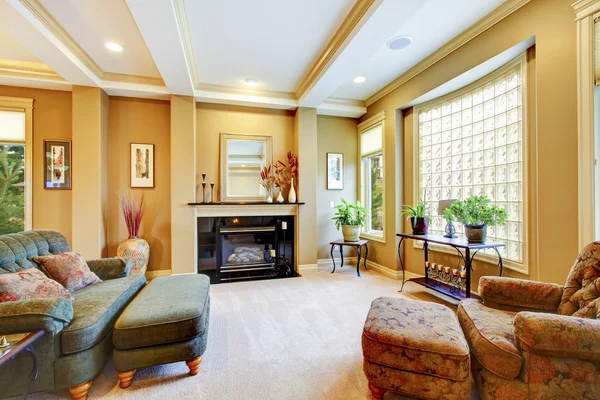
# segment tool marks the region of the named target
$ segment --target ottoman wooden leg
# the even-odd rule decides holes
[[[369,383],[369,385],[368,386],[371,392],[373,400],[382,400],[384,395],[386,391],[385,389],[378,388]]]
[[[202,356],[186,361],[186,363],[189,368],[189,375],[193,376],[197,375],[199,368],[199,366],[202,360]]]
[[[88,393],[92,385],[92,381],[91,380],[81,384],[71,387],[68,389],[71,396],[73,400],[87,400],[88,396]]]
[[[117,376],[120,382],[120,388],[124,388],[123,389],[127,388],[131,385],[133,377],[136,372],[135,368],[134,370],[124,371],[117,371]]]

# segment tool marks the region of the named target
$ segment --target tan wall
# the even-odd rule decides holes
[[[207,173],[207,183],[214,182],[216,186],[215,201],[219,199],[220,188],[219,179],[219,156],[220,152],[219,143],[220,133],[240,133],[273,136],[273,161],[282,160],[287,164],[287,151],[294,151],[294,111],[285,111],[212,104],[198,102],[196,119],[197,129],[196,147],[197,151],[197,167],[198,199],[201,199],[202,193],[201,184],[202,180],[201,173]],[[207,199],[209,191],[207,188]]]
[[[571,0],[535,0],[525,6],[369,107],[363,120],[382,110],[386,111],[385,149],[395,149],[403,145],[403,194],[396,195],[394,190],[386,191],[386,226],[395,226],[400,219],[396,196],[402,196],[402,203],[413,203],[413,139],[411,135],[404,135],[402,144],[396,137],[396,115],[395,110],[444,83],[532,36],[536,37],[535,63],[537,100],[537,118],[530,126],[536,125],[537,143],[531,139],[530,147],[538,146],[529,155],[530,168],[537,168],[537,186],[530,181],[528,189],[530,193],[537,193],[538,201],[531,205],[530,215],[537,213],[537,226],[532,227],[538,239],[529,244],[532,250],[540,249],[538,259],[530,264],[530,279],[563,283],[577,253],[577,190],[576,53],[575,26]],[[374,244],[376,262],[399,270],[394,232],[387,231],[387,244]],[[394,171],[399,157],[387,151],[385,162],[387,188],[394,187],[400,181],[389,171]],[[406,245],[409,272],[423,273],[421,252]],[[478,275],[495,274],[497,269],[476,263],[476,273],[472,283],[477,284]],[[508,272],[511,276],[528,277],[517,273]],[[410,227],[404,222],[404,231]]]
[[[151,250],[148,271],[171,269],[171,236],[170,199],[171,182],[170,171],[170,102],[162,101],[116,97],[111,97],[109,102],[108,159],[108,251],[109,257],[115,257],[118,244],[129,236],[119,204],[117,192],[124,193],[132,192],[136,194],[143,193],[146,207],[139,235],[149,242]],[[130,188],[130,143],[150,143],[155,145],[155,188]]]
[[[71,200],[71,190],[44,190],[44,176],[45,160],[43,143],[45,139],[71,140],[72,136],[72,97],[70,92],[26,88],[6,86],[0,86],[0,96],[28,98],[34,99],[33,118],[33,201],[32,210],[33,218],[32,225],[34,229],[53,229],[61,232],[71,242],[72,235]]]
[[[318,259],[330,259],[330,249],[329,242],[341,238],[341,232],[336,230],[334,223],[331,219],[335,213],[335,209],[330,208],[329,201],[334,201],[338,206],[342,197],[351,202],[355,202],[357,197],[357,123],[357,119],[326,116],[317,116],[318,142],[318,154],[317,158],[318,174],[317,199],[317,222],[318,236],[317,240],[318,252]],[[343,153],[344,157],[344,185],[343,190],[327,190],[327,168],[326,161],[328,152]],[[352,250],[347,248],[348,253]]]

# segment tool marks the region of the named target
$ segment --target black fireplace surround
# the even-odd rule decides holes
[[[198,273],[205,274],[211,279],[211,284],[244,280],[269,279],[292,277],[296,275],[294,268],[294,216],[254,216],[252,217],[201,217],[197,218],[198,240]]]

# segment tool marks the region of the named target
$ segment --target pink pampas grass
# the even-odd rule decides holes
[[[144,213],[144,209],[145,207],[143,197],[143,193],[138,196],[131,193],[129,193],[122,195],[118,192],[119,201],[125,220],[128,232],[130,237],[138,237],[139,230]]]

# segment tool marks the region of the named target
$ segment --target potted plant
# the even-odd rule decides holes
[[[452,203],[450,207],[445,210],[445,217],[455,219],[465,226],[465,237],[469,243],[484,243],[487,235],[487,226],[503,225],[506,221],[508,216],[507,211],[503,208],[491,204],[490,199],[486,196],[472,196],[464,200],[457,200]]]
[[[343,198],[341,198],[342,205],[336,206],[336,213],[333,219],[338,230],[342,229],[343,236],[345,241],[352,242],[358,241],[359,239],[361,229],[365,224],[368,211],[367,209],[362,207],[361,202],[357,200],[356,204],[350,204]]]
[[[428,233],[429,219],[427,215],[427,204],[424,200],[420,200],[416,206],[406,205],[404,210],[402,210],[401,215],[404,215],[408,218],[406,219],[411,221],[412,230],[414,235],[424,235]]]

